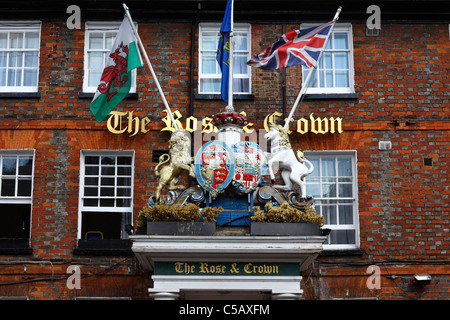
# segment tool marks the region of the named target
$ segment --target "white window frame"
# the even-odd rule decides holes
[[[83,212],[107,212],[128,213],[131,215],[130,224],[134,224],[132,219],[133,211],[134,187],[135,154],[134,150],[123,150],[118,151],[112,150],[80,150],[80,170],[79,193],[78,228],[78,234],[77,232],[78,239],[82,239],[82,216]],[[131,167],[131,195],[126,197],[130,199],[130,206],[126,207],[115,207],[87,206],[84,205],[84,199],[89,197],[84,196],[85,186],[85,168],[86,170],[85,159],[86,156],[117,156],[115,157],[126,156],[132,158]],[[111,197],[98,195],[96,198],[111,199],[123,198],[122,197],[116,196]],[[116,174],[113,176],[108,175],[107,177],[117,179],[118,175]],[[122,229],[121,239],[127,238],[126,237]],[[100,170],[97,176],[100,180],[102,176]],[[99,180],[99,189],[102,183]],[[115,184],[115,191],[117,188],[117,184]],[[115,165],[117,168],[117,163]]]
[[[89,54],[92,52],[102,52],[104,57],[103,64],[101,69],[103,70],[108,56],[110,54],[111,48],[99,49],[89,49],[89,38],[92,33],[99,32],[103,33],[103,37],[107,33],[118,32],[120,27],[121,21],[111,22],[89,22],[89,21],[85,23],[85,33],[84,56],[84,66],[83,89],[83,93],[95,93],[97,89],[99,82],[94,86],[89,86]],[[132,75],[130,93],[136,93],[136,82],[137,74],[136,69],[132,69]],[[138,25],[135,22],[136,30]]]
[[[347,33],[348,49],[325,49],[321,56],[319,63],[319,67],[313,72],[315,73],[309,81],[307,91],[306,89],[306,94],[348,94],[355,93],[354,72],[354,62],[353,39],[352,25],[349,23],[337,23],[333,29],[332,34],[328,40],[331,41],[335,33]],[[348,52],[349,82],[349,87],[312,87],[315,80],[319,80],[317,78],[323,62],[324,52]],[[308,72],[311,69],[302,66],[302,85],[304,85]],[[307,28],[317,26],[317,24],[302,24],[300,28]],[[333,70],[333,80],[335,84],[335,75],[334,60],[332,57],[333,61],[333,68],[328,70]]]
[[[351,157],[352,161],[352,197],[339,197],[338,190],[336,190],[336,197],[326,198],[313,197],[318,202],[321,200],[345,200],[352,201],[353,219],[353,224],[328,224],[326,220],[323,228],[328,228],[332,230],[355,230],[355,243],[351,244],[329,244],[325,243],[322,247],[326,250],[356,249],[360,247],[360,235],[359,220],[358,187],[357,156],[357,152],[354,150],[330,150],[326,151],[304,151],[304,155],[308,160],[312,157],[320,157],[320,159],[329,158],[336,158]],[[312,181],[310,176],[305,178],[307,185],[307,192],[309,195],[308,188],[308,183]],[[339,219],[339,207],[337,204],[336,209],[336,219]],[[320,189],[322,189],[322,182],[323,176],[320,176]],[[336,162],[336,176],[337,174],[337,160]],[[316,210],[318,206],[316,202]],[[327,242],[329,242],[328,238]]]
[[[0,204],[30,204],[30,221],[29,232],[31,233],[32,215],[32,211],[34,179],[35,173],[34,171],[35,167],[35,149],[1,149],[0,152]],[[10,157],[12,156],[18,157],[23,156],[31,157],[33,162],[32,164],[31,179],[31,185],[30,196],[17,196],[18,186],[18,181],[21,177],[18,171],[18,166],[16,169],[16,173],[15,178],[16,182],[15,187],[15,196],[1,196],[1,179],[3,179],[2,169],[3,165],[3,157]],[[22,177],[30,178],[29,174]],[[29,240],[31,235],[31,234],[28,234]],[[17,160],[17,166],[19,162]],[[1,212],[0,215],[1,218]]]
[[[218,79],[219,83],[222,76],[219,65],[216,60],[216,74],[204,74],[203,72],[202,61],[204,53],[202,52],[208,51],[209,55],[213,55],[215,60],[219,40],[221,23],[199,23],[199,30],[198,67],[198,94],[220,94],[220,89],[217,91],[202,91],[201,84],[201,79]],[[247,44],[248,52],[244,51],[234,50],[235,53],[243,52],[247,52],[247,62],[251,57],[251,25],[244,23],[236,23],[233,27],[233,32],[236,33],[243,32],[247,33]],[[217,32],[215,50],[202,50],[203,46],[203,32]],[[236,92],[233,87],[234,95],[242,95],[251,94],[252,90],[251,75],[251,66],[246,66],[247,70],[247,74],[233,74],[233,79],[249,79],[249,88],[248,92]]]
[[[22,69],[22,85],[18,86],[0,86],[0,92],[33,92],[33,93],[38,91],[39,81],[40,57],[41,37],[41,21],[19,21],[15,22],[5,21],[0,21],[0,33],[7,33],[7,41],[9,46],[10,33],[23,33],[24,35],[28,32],[38,32],[38,38],[39,43],[37,48],[31,48],[27,49],[23,47],[23,48],[12,49],[8,47],[9,48],[0,48],[0,52],[10,52],[14,51],[21,52],[37,52],[37,63],[36,86],[23,86],[24,78],[24,70],[26,70],[25,63],[25,54],[23,55],[21,67],[9,67],[8,64],[9,59],[7,59],[6,64],[6,68],[17,69]],[[36,69],[36,67],[28,67],[28,69]]]
[[[18,150],[14,149],[1,149],[0,152],[0,204],[32,204],[33,192],[34,172],[35,160],[35,154],[33,149],[29,150],[29,149]],[[31,157],[33,161],[31,175],[27,175],[21,176],[18,171],[18,167],[16,169],[16,175],[14,175],[15,183],[15,196],[1,196],[1,181],[4,177],[2,172],[3,162],[3,157],[19,157],[24,156]],[[30,196],[17,196],[18,188],[18,181],[22,178],[26,178],[27,180],[31,177],[31,192]],[[8,176],[10,179],[14,176]],[[19,162],[17,160],[17,166],[18,166]]]

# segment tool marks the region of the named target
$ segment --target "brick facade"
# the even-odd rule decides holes
[[[343,134],[300,134],[294,131],[290,136],[293,147],[305,150],[357,150],[360,250],[356,252],[323,253],[303,275],[304,299],[354,298],[373,297],[381,299],[449,299],[449,174],[450,138],[449,134],[450,48],[448,24],[383,24],[380,37],[367,37],[364,23],[352,23],[356,98],[343,99],[304,99],[293,118],[307,117],[312,113],[317,117],[341,117],[343,121]],[[166,150],[170,132],[162,132],[163,105],[150,74],[142,69],[138,70],[137,89],[139,97],[126,99],[117,107],[116,111],[133,111],[133,116],[148,116],[152,121],[147,127],[148,133],[114,135],[107,130],[105,121],[98,125],[89,110],[90,98],[81,98],[84,67],[84,23],[80,30],[69,30],[63,20],[48,20],[42,19],[39,73],[39,98],[0,96],[0,149],[33,149],[35,154],[31,230],[31,255],[4,254],[0,256],[0,296],[26,296],[30,299],[71,299],[75,297],[130,297],[136,299],[148,299],[147,288],[152,285],[150,278],[132,255],[74,255],[77,243],[80,161],[80,150],[135,150],[134,199],[133,220],[155,188],[153,150]],[[140,34],[172,110],[179,110],[184,120],[190,116],[190,62],[194,59],[194,94],[198,90],[198,23],[195,27],[194,57],[191,57],[191,23],[180,23],[138,21]],[[282,112],[283,71],[265,71],[254,69],[252,73],[252,90],[254,100],[235,100],[235,109],[246,112],[255,129],[261,129],[266,116],[274,111]],[[282,24],[251,23],[252,55],[271,44],[282,32]],[[286,70],[286,104],[288,113],[300,89],[301,67],[293,67]],[[193,116],[200,120],[224,108],[223,101],[193,99]],[[80,291],[66,288],[68,265],[80,265],[83,277]],[[369,275],[367,268],[372,265],[380,266],[382,288],[369,290],[366,284]],[[413,274],[427,272],[432,276],[432,282],[421,289],[411,283]],[[379,151],[378,141],[391,140],[393,150]],[[285,24],[286,31],[295,28],[295,24]],[[424,165],[424,158],[431,158],[432,165]],[[57,77],[57,84],[49,83],[52,77]]]

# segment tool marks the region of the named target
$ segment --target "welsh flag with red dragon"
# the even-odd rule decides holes
[[[108,115],[129,93],[131,86],[131,74],[132,70],[143,65],[142,60],[137,45],[137,41],[129,21],[126,16],[122,22],[108,58],[105,65],[97,90],[91,103],[90,109],[98,123],[102,122]]]

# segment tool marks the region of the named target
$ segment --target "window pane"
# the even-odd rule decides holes
[[[340,184],[339,187],[339,197],[352,197],[352,184]]]
[[[118,169],[118,175],[131,175],[132,172],[131,167],[120,167],[116,168]]]
[[[98,200],[96,199],[84,199],[83,204],[84,206],[93,207],[98,207]]]
[[[116,202],[116,206],[119,207],[130,207],[131,205],[131,199],[117,199]]]
[[[100,199],[100,207],[114,207],[115,200],[113,199]]]
[[[0,52],[0,67],[6,67],[7,65],[7,59],[8,53],[6,52]]]
[[[89,49],[103,49],[103,33],[93,33],[93,32],[89,34]]]
[[[37,67],[38,65],[38,52],[25,52],[25,67]]]
[[[114,165],[116,161],[116,157],[112,156],[102,156],[101,159],[101,164],[104,165]]]
[[[25,48],[30,49],[35,49],[39,48],[39,33],[37,32],[27,32],[25,35]]]
[[[337,223],[336,210],[336,206],[332,205],[332,206],[327,205],[323,205],[322,208],[322,215],[325,219],[325,224],[334,225],[338,224]]]
[[[93,187],[85,187],[84,190],[84,196],[98,196],[98,189],[97,187],[91,188]]]
[[[220,92],[220,85],[221,87],[220,79],[201,79],[201,92]]]
[[[353,211],[352,206],[346,205],[345,206],[341,205],[339,207],[339,224],[353,224]]]
[[[334,184],[324,184],[326,183],[322,184],[322,196],[325,197],[336,197],[336,185]]]
[[[324,52],[323,54],[323,58],[321,60],[324,65],[323,68],[330,69],[334,68],[333,67],[332,62],[332,53],[330,52]]]
[[[203,36],[202,41],[202,50],[209,50],[213,51],[218,49],[217,48],[218,45],[216,41],[216,35],[214,34],[213,36],[207,35],[209,36]],[[208,34],[210,34],[209,32]]]
[[[82,220],[81,233],[83,239],[120,239],[121,235],[121,228],[122,214],[115,212],[88,212],[84,211],[86,212],[82,212]]]
[[[15,157],[3,157],[2,174],[5,175],[14,175],[16,174],[16,170],[17,158]]]
[[[246,64],[247,60],[248,60],[246,55],[234,55],[234,57],[233,62],[234,62],[233,66],[233,70],[234,74],[247,74],[247,66]]]
[[[102,178],[101,181],[101,185],[104,186],[114,186],[115,182],[115,179],[113,178]]]
[[[131,188],[117,188],[117,196],[131,196]]]
[[[23,57],[23,52],[11,52],[9,56],[9,61],[8,66],[11,67],[22,67]]]
[[[91,52],[87,54],[89,55],[88,62],[88,68],[91,69],[102,69],[103,67],[103,53],[101,52]]]
[[[355,230],[332,230],[330,233],[330,243],[333,244],[354,244],[355,242]]]
[[[336,87],[348,87],[349,85],[349,76],[348,71],[336,71]]]
[[[0,69],[0,86],[5,86],[6,84],[6,69]],[[0,55],[0,59],[1,61],[1,57]]]
[[[338,69],[348,69],[348,53],[346,52],[338,52],[334,53],[334,58],[335,68]]]
[[[331,177],[336,176],[335,167],[335,159],[333,158],[329,159],[327,158],[323,158],[322,161],[322,176],[329,176]]]
[[[310,81],[308,85],[311,87],[318,87],[318,72],[316,71],[311,77]],[[310,71],[312,72],[314,72],[314,68],[313,71],[312,71],[309,69],[308,68],[305,72],[304,80],[305,79],[306,79]]]
[[[99,157],[97,156],[86,156],[85,159],[85,164],[98,164],[99,162]]]
[[[307,177],[318,177],[320,175],[320,171],[319,158],[314,158],[312,157],[307,159],[313,164],[314,168],[313,172]]]
[[[92,87],[97,87],[100,82],[100,79],[102,74],[102,70],[98,69],[99,70],[89,70],[89,78],[88,85]]]
[[[333,72],[331,71],[326,71],[325,74],[326,74],[325,79],[325,84],[321,87],[334,87]]]
[[[203,56],[202,63],[202,73],[205,74],[216,74],[216,58],[212,56]]]
[[[105,33],[105,45],[104,49],[109,50],[107,51],[111,50],[113,44],[117,33],[115,32],[109,32]]]
[[[10,33],[10,48],[13,49],[19,49],[23,48],[23,33]]]
[[[32,184],[31,183],[31,179],[27,179],[25,180],[19,180],[18,183],[18,196],[31,196],[31,188]]]
[[[0,211],[2,219],[0,225],[0,238],[29,238],[30,232],[30,220],[31,204],[0,204]]]
[[[24,81],[23,85],[26,86],[37,86],[37,69],[25,69],[24,72]]]
[[[117,163],[120,165],[131,165],[132,163],[132,157],[117,157]]]
[[[114,188],[101,188],[100,192],[100,196],[114,196]]]
[[[117,178],[117,185],[120,186],[131,186],[131,178]]]
[[[347,33],[334,33],[334,49],[348,49],[348,40]]]
[[[21,86],[22,74],[22,70],[10,69],[8,71],[8,86]]]
[[[19,175],[31,175],[32,173],[32,157],[19,157]]]
[[[85,185],[96,186],[98,185],[98,178],[92,177],[85,177],[84,183]]]
[[[101,170],[101,174],[104,175],[115,175],[115,167],[106,166],[102,166]]]
[[[7,35],[8,37],[7,33],[0,33],[0,48],[4,48],[3,49],[7,48]]]
[[[234,33],[234,43],[233,41],[234,46],[233,50],[247,50],[247,34],[245,33]]]
[[[1,194],[1,196],[15,196],[15,179],[2,179]]]
[[[307,193],[311,195],[315,198],[317,198],[321,197],[320,188],[320,184],[307,184]]]
[[[341,176],[352,176],[352,163],[351,158],[338,158],[338,175]]]
[[[99,168],[97,167],[90,166],[86,166],[85,170],[85,174],[88,175],[98,175],[99,173]]]
[[[233,79],[233,92],[236,93],[248,93],[249,91],[249,79]]]

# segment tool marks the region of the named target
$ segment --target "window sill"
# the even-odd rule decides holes
[[[41,96],[42,95],[38,92],[0,92],[0,98],[34,98],[39,99]]]
[[[93,99],[95,93],[85,92],[79,92],[78,97],[80,99]],[[127,99],[138,99],[139,97],[138,93],[130,93],[124,98]]]
[[[359,97],[360,96],[356,93],[345,93],[327,94],[323,93],[325,94],[306,94],[304,98],[306,100],[324,100],[329,99],[327,100],[336,99],[358,99]]]
[[[221,100],[221,95],[219,94],[195,94],[194,97],[195,99],[200,100]],[[234,94],[233,96],[233,100],[254,100],[255,98],[254,94]]]
[[[10,238],[8,239],[0,239],[0,254],[3,255],[30,255],[33,253],[33,249],[30,247],[29,242],[30,242],[28,238]]]
[[[339,249],[335,250],[329,249],[323,250],[320,254],[320,256],[363,256],[361,255],[365,254],[365,250],[361,248],[357,248],[353,249]]]
[[[113,239],[93,240],[89,240],[79,239],[77,248],[74,249],[73,254],[76,255],[133,255],[131,248],[131,244],[130,240],[120,239]]]

